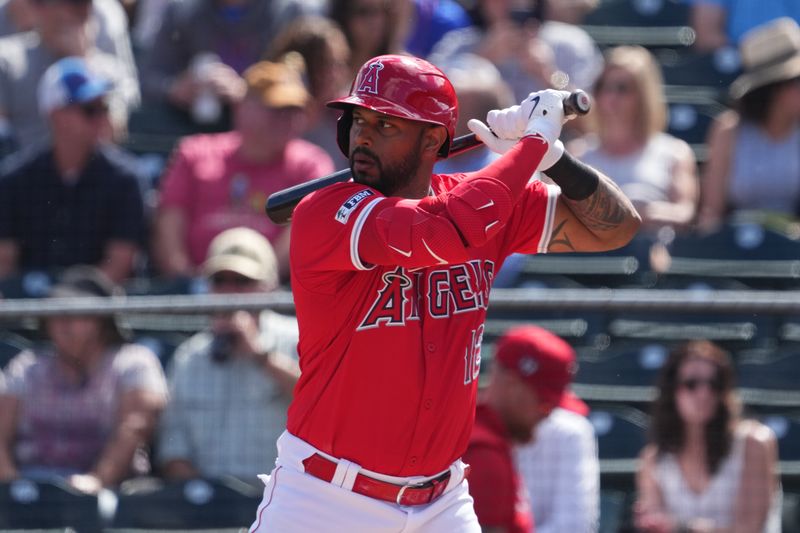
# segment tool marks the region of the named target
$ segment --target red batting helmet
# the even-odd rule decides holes
[[[338,123],[337,142],[344,155],[349,156],[349,133],[352,120],[352,106],[359,106],[388,115],[445,126],[448,133],[448,138],[439,151],[440,156],[447,157],[454,135],[458,112],[457,99],[454,88],[443,72],[429,62],[412,56],[394,55],[384,55],[370,59],[360,69],[354,81],[348,96],[326,103],[331,107],[345,110]]]

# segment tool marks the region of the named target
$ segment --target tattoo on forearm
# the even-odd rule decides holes
[[[574,251],[576,250],[565,230],[565,226],[568,220],[562,220],[553,230],[550,241],[550,249],[560,246],[566,247],[570,251]]]
[[[590,231],[608,231],[618,228],[627,218],[626,207],[629,202],[619,188],[609,180],[601,179],[599,186],[593,194],[584,200],[577,201],[564,198],[567,204],[573,212]]]

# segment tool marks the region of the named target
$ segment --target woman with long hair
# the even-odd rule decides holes
[[[569,150],[591,165],[614,177],[616,182],[633,202],[642,217],[645,228],[653,231],[665,225],[683,229],[694,217],[699,187],[698,182],[695,155],[687,143],[665,132],[667,121],[667,110],[660,67],[651,53],[641,46],[620,46],[607,51],[605,65],[594,86],[596,104],[592,114],[591,133],[568,144]]]
[[[733,365],[727,353],[712,342],[700,340],[685,343],[674,350],[661,372],[657,386],[658,394],[653,406],[650,442],[642,451],[636,479],[638,498],[635,507],[635,525],[643,533],[691,532],[696,533],[772,533],[780,531],[780,487],[777,469],[777,441],[771,430],[760,422],[742,419],[739,397],[735,389]]]

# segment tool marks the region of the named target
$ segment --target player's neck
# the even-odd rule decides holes
[[[424,161],[418,169],[414,178],[405,185],[393,193],[391,196],[413,199],[420,199],[430,195],[431,191],[431,177],[433,169],[433,164],[428,164]]]

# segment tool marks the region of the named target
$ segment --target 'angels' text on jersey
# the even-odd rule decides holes
[[[404,326],[408,321],[419,320],[421,312],[434,319],[445,318],[455,314],[487,309],[495,266],[493,261],[476,259],[465,263],[414,271],[409,271],[400,266],[383,274],[383,285],[379,290],[372,305],[357,327],[358,331],[383,326]]]

